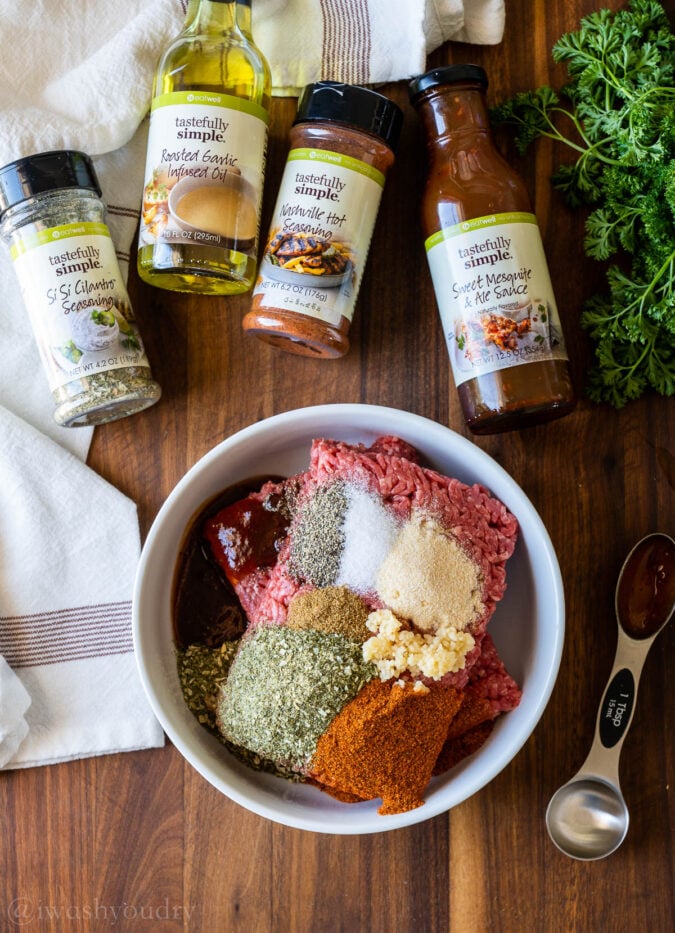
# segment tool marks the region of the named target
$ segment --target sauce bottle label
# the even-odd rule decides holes
[[[536,217],[530,213],[515,212],[498,214],[467,220],[433,234],[425,243],[432,278],[456,386],[481,375],[525,363],[567,358],[560,322]]]
[[[216,92],[181,91],[158,95],[152,103],[139,240],[140,247],[164,242],[169,247],[184,244],[235,250],[255,259],[261,206],[269,116],[266,110],[251,101]]]
[[[253,293],[258,298],[257,307],[279,309],[301,313],[336,326],[345,318],[351,321],[384,185],[385,175],[368,164],[349,156],[328,150],[299,148],[289,152],[261,265]]]
[[[121,368],[149,365],[134,319],[126,288],[122,280],[114,246],[107,225],[100,223],[82,223],[57,226],[34,233],[16,232],[10,252],[51,391],[79,378]]]

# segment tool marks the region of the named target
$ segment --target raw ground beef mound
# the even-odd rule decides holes
[[[518,529],[517,519],[479,483],[470,486],[421,465],[417,451],[405,441],[393,436],[382,436],[369,447],[322,439],[313,441],[308,471],[281,483],[267,483],[256,496],[262,500],[271,493],[278,493],[287,482],[300,489],[297,501],[299,511],[303,501],[313,496],[316,490],[339,479],[362,486],[375,493],[402,519],[407,519],[414,509],[424,510],[450,531],[479,567],[484,581],[482,597],[485,611],[470,628],[477,644],[467,656],[464,669],[443,677],[442,683],[462,690],[470,686],[473,693],[488,701],[493,716],[516,707],[521,691],[505,669],[485,629],[506,587],[506,563],[514,550]],[[252,625],[285,623],[291,598],[306,587],[291,576],[288,562],[293,528],[291,524],[289,536],[281,548],[276,565],[252,573],[237,585],[237,594]]]
[[[492,497],[486,488],[477,484],[470,486],[420,465],[416,450],[397,437],[381,437],[369,447],[330,440],[316,440],[312,443],[309,471],[287,482],[301,482],[300,501],[313,495],[317,488],[339,479],[361,485],[376,493],[401,518],[408,518],[414,508],[429,512],[444,527],[453,533],[459,542],[480,568],[484,579],[483,599],[486,610],[472,629],[473,636],[480,636],[505,590],[506,562],[513,552],[517,535],[517,520],[500,501]],[[288,572],[288,546],[281,549],[278,563],[242,582],[238,595],[252,623],[270,621],[279,623],[285,620],[288,604],[300,587]],[[262,498],[280,487],[268,483],[258,495]]]

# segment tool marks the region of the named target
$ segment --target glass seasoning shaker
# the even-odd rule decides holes
[[[184,29],[162,56],[154,80],[138,251],[138,269],[141,279],[168,290],[217,295],[237,294],[249,290],[255,277],[260,214],[268,132],[271,85],[269,66],[251,36],[251,0],[191,0]]]
[[[427,141],[428,175],[422,210],[422,222],[426,251],[452,368],[466,423],[474,434],[497,433],[557,418],[572,412],[575,402],[561,327],[540,234],[524,182],[499,153],[493,144],[484,94],[487,87],[487,73],[476,65],[456,65],[435,69],[409,82],[411,102],[420,115]]]
[[[391,100],[369,89],[328,80],[306,86],[300,97],[295,121],[290,133],[290,148],[253,296],[252,308],[243,320],[243,329],[268,343],[297,354],[322,358],[335,358],[344,355],[349,347],[348,335],[387,172],[393,161],[402,122],[402,112]]]
[[[0,236],[8,247],[55,403],[54,420],[63,427],[94,425],[131,415],[153,405],[161,396],[161,388],[152,378],[150,368],[135,322],[110,233],[105,221],[105,208],[95,170],[87,154],[61,149],[22,158],[0,169]]]

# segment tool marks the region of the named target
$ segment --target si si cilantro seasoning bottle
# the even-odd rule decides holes
[[[94,425],[131,415],[153,405],[161,396],[161,388],[153,379],[118,264],[115,248],[105,221],[105,207],[93,165],[87,154],[69,150],[57,150],[25,157],[0,169],[0,237],[8,246],[55,404],[54,421],[65,427]]]
[[[322,81],[304,88],[290,135],[291,144],[253,296],[252,308],[243,321],[244,330],[271,344],[297,354],[322,358],[335,358],[344,355],[349,347],[348,334],[387,172],[394,160],[394,150],[401,130],[402,112],[391,100],[369,89],[336,82]]]
[[[540,234],[524,182],[501,156],[493,144],[484,94],[488,79],[483,69],[474,65],[456,65],[435,69],[409,82],[411,102],[419,113],[427,140],[428,174],[422,210],[422,223],[428,260],[452,368],[466,423],[474,434],[497,433],[561,417],[574,409],[574,397],[561,327]]]

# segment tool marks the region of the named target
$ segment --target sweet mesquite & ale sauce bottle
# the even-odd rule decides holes
[[[454,377],[467,426],[474,434],[488,434],[511,430],[561,417],[574,409],[574,397],[564,340],[540,234],[524,182],[497,151],[492,138],[485,97],[488,80],[482,67],[467,64],[436,68],[410,81],[410,100],[420,116],[427,143],[428,173],[422,208],[422,223],[426,251]]]

